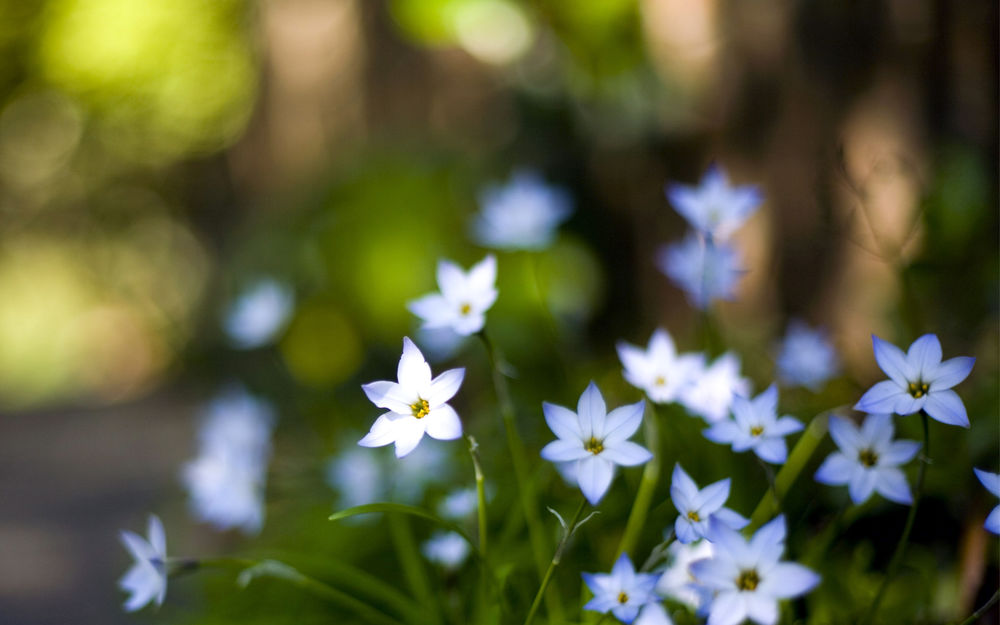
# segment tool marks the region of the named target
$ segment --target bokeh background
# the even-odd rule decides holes
[[[335,553],[392,578],[385,545],[358,546],[358,537],[385,534],[379,523],[333,530],[325,519],[339,499],[323,478],[326,461],[365,433],[376,413],[359,391],[359,383],[392,377],[401,337],[416,328],[405,302],[434,288],[434,263],[443,255],[468,265],[485,255],[467,236],[480,190],[528,168],[570,191],[577,209],[553,247],[536,255],[500,254],[500,294],[487,325],[518,375],[513,384],[528,448],[538,450],[550,437],[540,418],[541,399],[571,405],[591,377],[615,404],[639,398],[621,379],[613,347],[618,338],[643,344],[657,324],[669,328],[683,349],[702,349],[697,313],[652,263],[657,247],[682,237],[685,226],[663,197],[667,180],[694,184],[712,161],[724,165],[736,182],[761,186],[766,204],[737,235],[749,267],[736,300],[717,307],[718,343],[738,352],[758,391],[774,377],[774,346],[792,317],[828,327],[842,358],[844,374],[819,394],[787,390],[782,407],[803,419],[831,406],[852,403],[879,375],[870,352],[871,332],[905,345],[924,332],[938,332],[946,355],[975,355],[977,368],[961,388],[975,433],[934,425],[928,499],[918,518],[910,563],[883,610],[929,624],[954,618],[991,594],[997,583],[997,542],[979,528],[993,501],[972,476],[971,466],[998,470],[997,3],[988,1],[603,0],[599,2],[488,0],[1,0],[0,19],[0,621],[5,623],[248,622],[331,622],[316,606],[274,586],[241,595],[222,575],[178,580],[160,612],[123,615],[115,582],[129,564],[116,531],[142,528],[149,511],[163,515],[172,554],[309,553],[295,562],[323,575],[323,553]],[[195,453],[197,419],[207,399],[234,382],[271,401],[279,415],[268,487],[268,521],[259,539],[214,531],[188,517],[178,468]],[[884,568],[906,509],[882,502],[856,523],[830,558],[844,575],[813,607],[833,620],[838,590],[872,584],[865,570]],[[244,289],[265,276],[290,286],[296,299],[291,319],[271,347],[236,350],[221,331],[225,311]],[[487,361],[473,342],[435,368],[460,365],[470,369],[460,411],[481,441],[496,432]],[[734,473],[734,507],[747,513],[765,486],[755,463],[702,443],[712,453],[684,460],[686,468],[726,467]],[[614,512],[596,523],[573,567],[602,571],[616,540]],[[840,501],[831,489],[819,498],[805,475],[796,509],[802,524],[820,523]],[[552,501],[571,500],[554,471],[535,460]],[[467,458],[457,449],[451,485],[469,484]],[[487,475],[502,458],[502,449],[486,450]],[[661,528],[672,519],[667,503],[652,513]],[[628,490],[603,504],[628,510]],[[910,439],[920,435],[913,417],[899,426]],[[685,447],[667,442],[667,464]],[[642,545],[654,545],[660,529],[651,526]],[[501,474],[497,498],[512,496]],[[693,423],[677,435],[698,436]]]

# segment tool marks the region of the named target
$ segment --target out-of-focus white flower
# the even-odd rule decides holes
[[[661,248],[656,259],[658,268],[686,293],[692,305],[699,309],[705,310],[716,299],[730,300],[734,298],[737,284],[739,280],[745,272],[738,251],[725,243],[707,241],[692,233],[680,243],[669,245]]]
[[[691,226],[706,236],[718,240],[726,240],[756,210],[764,199],[760,191],[755,185],[730,186],[724,171],[720,166],[713,164],[708,168],[697,187],[670,183],[666,188],[666,195],[677,211],[688,221]]]
[[[456,520],[461,520],[469,518],[477,511],[478,501],[478,497],[476,489],[472,488],[467,488],[454,491],[448,494],[440,503],[438,507],[438,511],[441,516],[447,519]]]
[[[800,385],[816,391],[829,379],[836,374],[838,367],[837,354],[825,333],[821,331],[812,329],[800,321],[796,320],[790,324],[780,350],[777,362],[779,377],[784,381],[792,385]]]
[[[688,606],[693,610],[700,612],[711,600],[711,593],[702,587],[695,584],[695,580],[689,569],[690,564],[696,561],[712,557],[714,553],[712,543],[707,540],[700,540],[687,544],[675,541],[667,548],[668,558],[668,564],[658,581],[655,590],[659,596],[677,601]]]
[[[386,500],[386,486],[384,482],[384,469],[378,459],[370,452],[353,447],[343,450],[328,462],[326,472],[327,483],[339,493],[338,505],[347,508]],[[368,518],[363,516],[355,518]]]
[[[629,624],[633,622],[645,605],[657,603],[657,598],[653,591],[658,579],[658,574],[637,573],[629,557],[623,553],[614,565],[610,574],[597,574],[583,573],[582,577],[595,596],[582,608],[603,613],[610,612],[623,623]]]
[[[668,403],[676,400],[704,368],[704,355],[699,353],[678,355],[670,334],[661,328],[654,332],[645,351],[622,340],[617,345],[617,350],[624,368],[624,377],[629,383],[645,392],[651,401],[658,403]]]
[[[270,405],[250,395],[243,388],[226,392],[210,404],[199,432],[200,446],[198,457],[186,464],[182,469],[181,478],[191,497],[190,503],[193,515],[221,529],[238,528],[249,534],[258,532],[263,524],[264,511],[263,498],[267,469],[271,451],[271,436],[274,420],[273,411]]]
[[[803,428],[802,423],[790,416],[777,417],[778,392],[776,386],[772,384],[769,388],[753,399],[738,396],[734,398],[732,406],[733,420],[720,420],[704,431],[704,436],[714,442],[731,445],[734,452],[752,451],[764,461],[776,464],[783,464],[787,457],[787,448],[784,437]]]
[[[988,472],[974,467],[975,474],[985,488],[993,495],[1000,497],[1000,474]],[[1000,505],[994,507],[984,523],[984,527],[989,531],[995,534],[1000,534]]]
[[[568,218],[572,211],[570,197],[564,190],[547,184],[534,172],[516,171],[507,185],[488,187],[480,196],[481,211],[473,224],[473,234],[478,242],[487,247],[509,250],[523,249],[536,250],[547,248],[554,238],[557,227]]]
[[[456,569],[465,561],[469,554],[470,548],[466,540],[454,532],[437,532],[422,545],[422,552],[428,560],[450,570]]]
[[[126,611],[136,611],[152,601],[161,606],[167,590],[167,577],[165,532],[161,521],[157,516],[151,514],[148,524],[148,541],[129,530],[121,530],[120,537],[122,542],[135,561],[132,566],[119,581],[119,587],[131,594],[123,606]]]
[[[712,423],[727,418],[734,395],[749,395],[751,386],[748,379],[740,376],[740,359],[735,354],[728,352],[718,358],[709,366],[695,376],[692,384],[685,388],[681,396],[681,402],[688,411]]]
[[[681,543],[689,543],[706,536],[711,518],[717,518],[734,529],[740,530],[750,522],[731,509],[723,507],[729,495],[730,485],[730,478],[713,483],[699,490],[697,485],[683,469],[678,462],[674,468],[670,490],[672,501],[679,514],[675,522],[675,530],[677,538]]]
[[[237,348],[250,349],[262,346],[271,341],[275,335],[283,329],[292,311],[294,300],[292,290],[287,286],[270,278],[258,282],[238,297],[232,304],[224,320],[224,328],[232,343]]]
[[[437,272],[437,279],[440,292],[425,295],[407,304],[408,309],[423,321],[423,327],[428,329],[449,328],[461,336],[468,336],[482,329],[485,323],[485,313],[494,303],[499,293],[495,287],[497,269],[494,255],[488,255],[484,260],[476,264],[466,273],[459,266],[446,260],[439,261]]]
[[[432,380],[430,368],[419,349],[407,336],[403,338],[403,351],[397,370],[398,383],[389,381],[377,381],[362,386],[365,393],[376,406],[390,410],[375,421],[368,435],[361,439],[358,444],[367,447],[377,447],[395,443],[395,453],[398,458],[404,457],[416,448],[425,433],[429,436],[441,440],[452,440],[460,437],[462,432],[461,422],[456,412],[446,402],[456,394],[464,378],[464,368],[447,370]]]

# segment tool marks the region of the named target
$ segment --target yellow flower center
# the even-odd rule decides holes
[[[861,464],[866,467],[871,467],[876,465],[878,461],[878,456],[872,449],[863,449],[859,452],[858,459]]]
[[[757,437],[761,435],[764,430],[763,426],[756,425],[751,427],[750,433],[753,437]]]
[[[693,522],[699,522],[700,520],[700,516],[697,511],[692,511],[687,512],[687,518]]]
[[[908,386],[908,391],[911,396],[915,398],[921,398],[929,392],[929,384],[921,381],[916,382],[910,382]]]
[[[418,401],[410,406],[413,416],[419,419],[424,418],[430,411],[428,402],[424,399],[418,399]]]
[[[617,599],[620,604],[624,604],[628,602],[629,598],[628,594],[621,590],[617,597]]]
[[[666,382],[666,380],[665,376],[659,375],[661,376],[657,376],[654,380],[654,385],[660,387],[665,386]]]
[[[751,569],[742,571],[736,581],[736,584],[739,590],[744,591],[754,591],[760,582],[759,576],[755,569]]]
[[[460,308],[460,312],[463,316],[467,315],[471,312],[472,308],[470,304],[468,303],[463,303]]]
[[[585,449],[596,455],[602,452],[604,448],[601,441],[592,436],[589,441],[585,442]]]

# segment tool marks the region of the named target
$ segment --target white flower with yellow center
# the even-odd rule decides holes
[[[617,350],[624,368],[624,377],[629,383],[643,391],[654,403],[666,403],[676,401],[682,392],[694,382],[695,378],[704,369],[704,356],[700,354],[686,354],[678,355],[672,339],[667,331],[659,328],[653,334],[645,350],[623,341],[618,343]]]
[[[494,255],[488,255],[485,259],[476,264],[467,273],[454,263],[444,260],[439,261],[437,272],[437,279],[440,292],[425,295],[406,304],[409,310],[423,320],[422,327],[428,329],[449,328],[460,335],[467,336],[475,333],[482,329],[485,323],[485,313],[494,303],[498,295],[495,285],[497,272],[496,261]]]

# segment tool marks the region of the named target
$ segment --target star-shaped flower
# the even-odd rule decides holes
[[[624,369],[624,377],[632,385],[644,391],[653,402],[664,403],[675,401],[683,391],[692,383],[695,377],[704,367],[704,356],[700,354],[688,354],[678,355],[669,333],[662,329],[658,329],[653,333],[646,351],[621,340],[617,345],[617,350]]]
[[[663,247],[658,253],[656,261],[658,268],[686,293],[692,305],[699,309],[705,309],[716,299],[730,300],[734,298],[737,283],[745,272],[739,254],[736,249],[726,244],[704,240],[692,233],[682,242]]]
[[[792,385],[804,386],[816,392],[826,381],[835,375],[838,367],[837,356],[835,350],[824,332],[812,329],[797,319],[790,324],[782,345],[777,361],[779,376],[782,380]]]
[[[434,439],[451,440],[459,438],[462,433],[462,425],[456,412],[447,402],[456,394],[464,378],[464,368],[447,370],[432,380],[430,367],[417,347],[409,338],[403,337],[403,351],[397,370],[398,383],[387,381],[378,381],[363,385],[363,389],[370,400],[377,406],[391,411],[379,416],[368,434],[358,442],[360,446],[377,447],[395,443],[395,453],[398,458],[406,456],[417,446],[425,433]]]
[[[605,613],[610,612],[623,623],[631,624],[645,605],[658,603],[658,598],[653,591],[660,575],[637,573],[629,557],[623,553],[614,565],[610,574],[597,574],[583,573],[582,577],[595,596],[583,606],[584,609]]]
[[[131,612],[139,609],[154,600],[157,606],[162,605],[167,590],[167,574],[165,533],[160,518],[151,514],[148,524],[148,541],[130,531],[122,530],[120,534],[121,541],[135,560],[134,564],[119,581],[119,587],[131,594],[125,603],[124,609]]]
[[[562,406],[543,402],[543,410],[547,424],[558,438],[545,446],[541,452],[542,458],[556,463],[575,462],[574,474],[585,497],[592,505],[596,505],[607,491],[613,478],[615,465],[632,466],[643,464],[652,458],[652,453],[636,443],[627,440],[640,426],[644,410],[644,402],[622,406],[608,413],[605,402],[595,383],[591,382],[580,397],[576,413]]]
[[[711,542],[703,539],[687,544],[676,542],[671,543],[667,549],[668,553],[668,564],[657,583],[656,591],[659,596],[665,597],[686,605],[699,613],[710,604],[712,596],[711,592],[694,583],[695,579],[689,569],[690,564],[699,560],[711,558],[714,554],[714,549]]]
[[[713,164],[707,170],[697,187],[675,184],[669,184],[666,188],[666,195],[677,211],[688,221],[691,226],[708,237],[715,239],[727,239],[756,210],[763,200],[760,190],[755,186],[730,186],[724,171],[720,166]]]
[[[713,520],[710,525],[709,537],[716,551],[712,558],[695,562],[689,568],[699,584],[716,593],[711,603],[707,625],[737,625],[747,618],[761,625],[774,625],[778,620],[778,600],[796,597],[809,592],[821,581],[815,572],[799,564],[779,561],[783,551],[786,532],[784,516],[779,516],[759,529],[748,542],[739,533],[718,520]]]
[[[686,544],[707,536],[710,518],[717,518],[728,526],[738,530],[746,526],[749,521],[737,513],[723,506],[728,498],[730,487],[730,478],[713,483],[700,490],[697,485],[682,468],[678,462],[674,468],[670,490],[671,498],[679,514],[675,522],[675,532],[679,541]]]
[[[745,396],[749,395],[751,388],[749,380],[740,376],[740,359],[734,353],[727,352],[715,360],[712,364],[696,374],[693,383],[682,392],[681,402],[687,410],[711,423],[724,419],[728,416],[733,398],[738,395]]]
[[[255,284],[235,300],[228,311],[224,323],[224,328],[233,345],[240,349],[252,349],[265,345],[285,327],[294,305],[294,297],[290,287],[272,279],[265,279]]]
[[[901,415],[912,414],[922,410],[930,417],[945,424],[969,427],[969,421],[965,407],[958,395],[950,389],[965,379],[970,373],[975,361],[973,357],[956,357],[942,362],[941,344],[935,334],[926,334],[917,339],[905,354],[897,347],[872,335],[875,360],[890,379],[878,383],[866,392],[854,407],[857,410],[870,413],[895,413]]]
[[[717,422],[704,432],[705,437],[714,442],[732,445],[733,452],[741,452],[751,449],[763,460],[775,464],[783,464],[787,456],[787,448],[783,437],[803,429],[802,423],[790,416],[777,417],[778,390],[774,384],[752,400],[743,397],[735,396],[732,406],[733,420],[724,420]]]
[[[856,505],[868,500],[873,491],[892,501],[906,505],[912,504],[912,497],[905,475],[898,467],[910,461],[916,454],[921,446],[919,442],[908,440],[893,441],[894,429],[891,414],[868,415],[860,429],[850,420],[835,416],[829,418],[829,433],[840,450],[829,455],[814,475],[818,482],[830,485],[848,485],[850,498]]]
[[[465,336],[470,335],[482,329],[485,323],[485,313],[494,303],[498,295],[495,285],[497,272],[496,261],[494,255],[488,255],[485,259],[476,264],[466,273],[459,266],[446,260],[439,261],[437,272],[437,281],[441,292],[428,294],[408,303],[408,309],[423,320],[423,327],[428,329],[449,328],[458,334]]]
[[[989,472],[974,468],[975,474],[986,489],[995,496],[1000,497],[1000,474]],[[1000,534],[1000,505],[997,505],[988,516],[983,526],[989,531],[995,534]]]
[[[504,186],[490,186],[479,197],[481,211],[473,225],[473,234],[477,241],[484,246],[498,249],[513,250],[523,249],[538,250],[548,247],[554,238],[557,227],[568,218],[572,211],[570,197],[564,190],[546,184],[536,173],[528,171],[514,172],[510,182]]]

